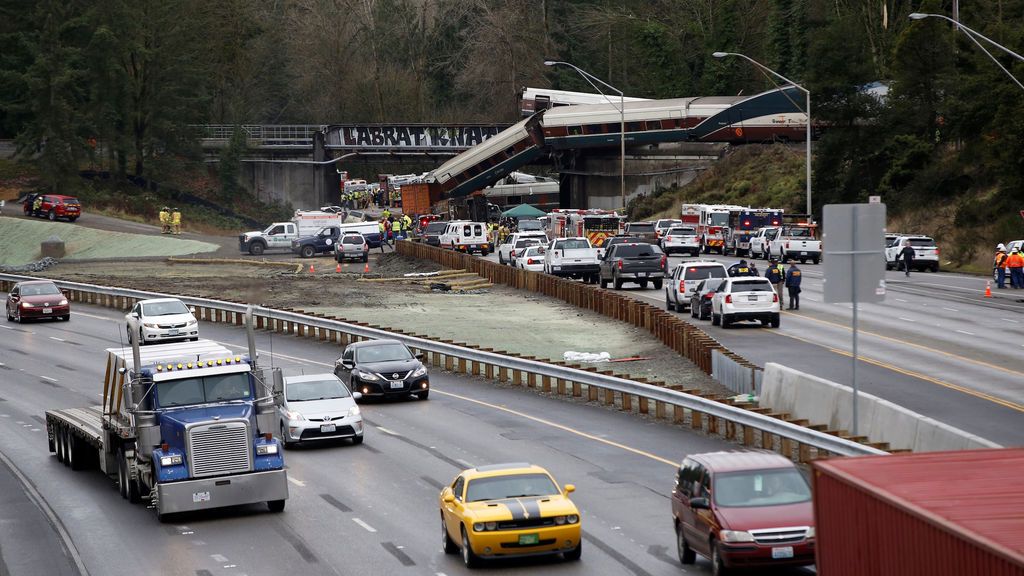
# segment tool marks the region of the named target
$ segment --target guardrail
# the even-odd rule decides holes
[[[525,386],[562,397],[583,398],[633,413],[651,416],[749,446],[773,450],[800,462],[829,455],[846,456],[887,453],[877,448],[824,433],[765,414],[766,409],[748,409],[704,398],[668,387],[660,387],[599,372],[594,368],[574,368],[563,362],[544,362],[531,357],[496,353],[490,349],[429,339],[424,336],[385,330],[377,326],[288,310],[279,310],[259,307],[255,315],[255,327],[285,334],[307,337],[344,346],[352,342],[370,339],[393,338],[404,342],[416,352],[423,352],[428,363],[447,370]],[[55,281],[73,301],[123,310],[129,310],[137,300],[170,296],[159,293],[62,281]],[[183,296],[176,297],[195,308],[198,320],[243,325],[246,303]],[[7,291],[18,281],[37,278],[0,273],[0,290]]]

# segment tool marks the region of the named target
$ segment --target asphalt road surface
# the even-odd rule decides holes
[[[164,574],[196,576],[259,574],[401,574],[450,575],[467,573],[458,557],[441,553],[437,499],[440,488],[465,467],[507,461],[530,461],[547,467],[561,483],[576,483],[575,501],[582,510],[585,546],[581,563],[567,563],[555,558],[500,561],[482,571],[491,574],[677,575],[710,573],[706,559],[683,570],[676,560],[668,499],[677,463],[687,453],[737,448],[733,445],[596,406],[543,397],[535,393],[433,370],[431,400],[363,404],[368,428],[363,446],[341,443],[304,447],[286,452],[291,494],[284,512],[276,515],[257,505],[181,515],[161,525],[150,509],[121,500],[114,483],[95,470],[72,472],[48,453],[43,415],[47,409],[94,405],[99,401],[105,348],[120,345],[124,317],[114,310],[76,305],[70,323],[0,324],[0,378],[3,382],[0,406],[0,453],[24,476],[24,483],[0,466],[0,521],[21,509],[39,537],[8,540],[4,522],[0,522],[0,551],[11,574],[75,574],[77,559],[88,573],[109,575]],[[331,371],[340,348],[297,338],[258,333],[258,349],[288,373]],[[230,326],[202,324],[201,335],[244,351],[245,332]],[[56,516],[48,522],[25,501],[25,482],[37,491],[43,507]],[[775,574],[807,574],[810,570],[792,570]]]
[[[888,292],[884,303],[859,305],[858,380],[859,389],[1006,446],[1024,446],[1024,291],[994,290],[993,298],[984,298],[985,279],[960,274],[915,272],[908,278],[901,271],[886,272]],[[803,277],[800,311],[783,313],[780,329],[761,328],[754,323],[743,323],[729,329],[711,326],[710,322],[691,319],[728,348],[759,365],[775,362],[849,386],[852,379],[852,307],[848,304],[831,304],[823,302],[823,265],[800,265]],[[665,306],[665,291],[625,284],[623,293],[659,306]],[[705,257],[731,264],[740,258],[711,255]],[[670,259],[670,268],[689,258],[674,255]],[[768,263],[757,259],[756,263],[762,274]],[[497,262],[496,254],[486,257]]]

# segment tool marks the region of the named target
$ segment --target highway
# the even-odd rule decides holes
[[[858,372],[859,389],[1006,446],[1024,445],[1024,291],[993,290],[993,298],[984,298],[985,279],[958,274],[915,272],[908,279],[901,271],[886,272],[887,292],[885,303],[859,305]],[[728,329],[711,326],[710,321],[692,320],[728,348],[759,365],[775,362],[849,386],[852,380],[852,307],[848,304],[831,304],[823,302],[823,265],[799,265],[804,276],[800,311],[784,311],[778,331],[751,323]],[[665,290],[643,289],[627,283],[621,292],[659,307],[665,307]],[[730,264],[740,258],[712,255],[704,257]],[[670,269],[691,257],[671,256]],[[760,259],[755,262],[762,274],[768,263]],[[498,261],[494,253],[486,258]]]
[[[732,444],[595,406],[542,397],[536,393],[431,370],[433,393],[428,401],[369,403],[362,405],[368,426],[364,445],[335,444],[305,447],[286,452],[291,494],[283,514],[271,514],[261,505],[182,515],[161,525],[152,511],[121,499],[113,482],[95,470],[73,472],[47,451],[43,413],[48,409],[93,405],[99,401],[106,348],[120,344],[124,316],[113,310],[75,304],[70,323],[0,324],[0,391],[0,466],[1,520],[23,510],[26,534],[8,540],[9,524],[0,521],[0,555],[11,575],[88,573],[110,575],[161,574],[198,576],[260,574],[401,574],[450,575],[467,573],[459,558],[441,552],[437,497],[440,489],[464,467],[507,461],[530,461],[547,467],[561,483],[576,483],[574,499],[583,513],[584,551],[581,563],[537,558],[500,562],[483,571],[490,574],[678,575],[682,570],[676,558],[668,498],[677,464],[685,454],[735,448]],[[272,354],[285,373],[330,371],[340,352],[338,346],[258,332],[257,344],[264,361]],[[245,335],[240,328],[202,323],[201,335],[244,351]],[[710,574],[709,563],[700,558],[685,573]],[[36,493],[43,511],[53,512],[52,522],[27,501]],[[807,574],[811,570],[792,570],[776,574]]]

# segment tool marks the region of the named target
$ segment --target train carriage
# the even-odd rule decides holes
[[[611,101],[616,103],[620,101],[620,97],[616,95],[608,95],[538,88],[524,87],[520,95],[520,105],[522,117],[527,117],[538,111],[564,106],[588,104],[602,104]],[[633,102],[646,101],[649,99],[633,97],[624,97],[625,102]]]

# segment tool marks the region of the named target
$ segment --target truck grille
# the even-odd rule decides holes
[[[189,461],[193,478],[248,472],[252,469],[250,441],[250,436],[247,422],[235,422],[220,422],[213,424],[204,424],[192,427],[188,430],[189,446]]]
[[[757,543],[767,545],[787,543],[800,541],[804,539],[807,533],[808,527],[789,527],[785,528],[777,528],[754,530],[749,531]]]

